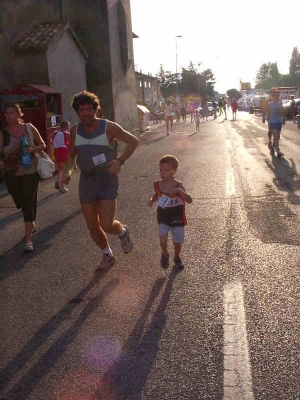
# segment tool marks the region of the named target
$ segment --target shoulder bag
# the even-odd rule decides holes
[[[36,157],[38,160],[37,171],[41,179],[47,179],[53,176],[53,174],[55,170],[55,165],[47,153],[43,151],[39,151],[41,152],[36,152],[34,153]],[[31,126],[29,123],[26,123],[26,128],[31,140],[32,144],[34,144],[33,136]]]

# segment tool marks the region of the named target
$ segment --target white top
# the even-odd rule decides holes
[[[65,143],[65,136],[63,131],[57,131],[55,134],[53,142],[53,147],[54,149],[59,148],[67,148],[66,144]]]
[[[173,107],[170,103],[170,105],[165,105],[165,115],[168,116],[173,116]]]

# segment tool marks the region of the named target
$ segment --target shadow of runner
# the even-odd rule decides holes
[[[14,399],[23,400],[27,399],[38,384],[51,370],[62,356],[72,342],[76,337],[81,327],[89,316],[96,310],[103,301],[119,284],[119,279],[114,278],[107,282],[100,293],[86,304],[77,319],[68,330],[61,335],[49,348],[43,356],[29,370],[9,392],[5,395],[4,399]],[[40,329],[34,337],[23,349],[19,354],[4,370],[2,374],[6,384],[8,384],[7,376],[11,379],[17,371],[23,367],[29,360],[31,356],[42,344],[58,327],[71,313],[76,306],[77,302],[69,302],[65,307]],[[103,273],[95,276],[92,280],[76,297],[80,298],[86,294],[104,275]]]
[[[24,268],[25,264],[51,246],[48,242],[57,234],[61,231],[62,227],[66,224],[72,219],[76,217],[81,214],[81,210],[79,209],[63,219],[50,226],[49,226],[42,230],[37,231],[34,236],[34,252],[26,254],[20,249],[20,245],[25,242],[22,240],[20,241],[10,249],[4,253],[0,257],[0,280],[3,280],[9,277],[13,274],[19,271]]]
[[[5,227],[11,223],[12,223],[21,218],[23,217],[22,212],[23,211],[19,210],[15,212],[6,217],[0,219],[0,230],[4,229]],[[57,193],[53,193],[45,197],[37,202],[37,207],[38,207],[46,203],[55,197],[59,196],[61,194]],[[8,207],[3,207],[6,208]]]
[[[144,386],[156,360],[159,343],[163,332],[167,317],[166,310],[171,293],[174,280],[179,271],[172,269],[167,283],[159,304],[150,324],[147,331],[144,334],[144,328],[155,299],[160,293],[166,278],[161,278],[156,281],[149,296],[149,298],[139,319],[128,340],[124,346],[121,353],[123,354],[104,376],[102,381],[106,386],[100,388],[94,393],[94,398],[108,400],[107,393],[116,393],[116,398],[121,399],[139,400]]]
[[[294,160],[290,157],[290,162],[283,157],[279,159],[275,156],[272,156],[272,163],[267,159],[266,163],[270,170],[274,173],[275,177],[273,181],[277,187],[281,191],[286,191],[287,193],[288,201],[293,204],[300,204],[300,196],[296,195],[295,191],[300,189],[300,179],[295,180],[295,176],[299,175],[298,174]]]

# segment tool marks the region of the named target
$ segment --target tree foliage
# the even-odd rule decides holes
[[[164,98],[167,98],[175,94],[175,90],[176,74],[175,74],[170,71],[165,71],[163,66],[161,63],[159,71],[156,76],[158,79],[160,84],[161,90],[161,92]]]
[[[236,89],[231,89],[226,92],[227,95],[231,100],[235,98],[237,100],[241,98],[242,96],[241,92]]]
[[[273,63],[264,63],[259,69],[256,76],[256,88],[264,89],[267,90],[275,86],[300,86],[300,55],[298,49],[295,47],[293,50],[292,55],[290,61],[289,74],[280,74],[278,69],[277,62]]]
[[[157,77],[161,85],[162,95],[166,98],[173,96],[177,93],[177,85],[178,87],[178,91],[181,97],[186,98],[197,98],[200,102],[200,98],[208,100],[213,98],[215,93],[214,88],[214,75],[212,69],[207,69],[201,72],[194,65],[191,60],[187,68],[183,67],[181,73],[175,74],[170,71],[165,71],[162,64],[160,67]]]

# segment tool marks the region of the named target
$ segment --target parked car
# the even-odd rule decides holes
[[[208,101],[207,103],[208,107],[208,114],[209,116],[213,116],[214,114],[212,104],[213,103]],[[199,113],[202,117],[203,114],[202,111],[202,107],[201,104],[198,108]]]
[[[291,110],[290,106],[291,100],[290,100],[285,103],[283,103],[283,108],[285,115],[286,118],[291,118]],[[296,108],[299,112],[300,104],[300,98],[296,98],[298,99],[295,99]]]
[[[246,111],[248,110],[247,101],[245,99],[242,99],[238,100],[238,110],[241,111]]]

